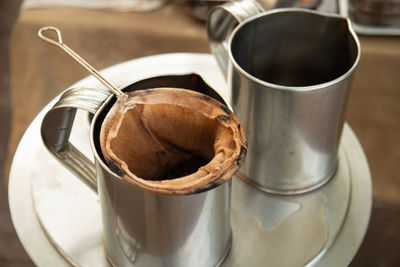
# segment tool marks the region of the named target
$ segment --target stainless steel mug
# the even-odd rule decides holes
[[[248,151],[247,158],[239,171],[239,177],[264,191],[283,194],[302,193],[321,186],[333,176],[337,168],[337,153],[343,125],[350,80],[360,58],[360,44],[349,19],[332,14],[325,14],[310,10],[290,8],[265,11],[258,2],[250,0],[236,1],[217,7],[210,11],[207,23],[207,29],[210,46],[226,78],[232,93],[231,102],[234,111],[245,128],[248,138]]]
[[[222,262],[229,251],[231,243],[230,204],[231,183],[227,182],[205,192],[175,196],[155,193],[138,188],[126,182],[106,165],[100,149],[99,138],[100,127],[105,116],[115,100],[106,89],[91,89],[79,87],[66,90],[52,109],[49,110],[42,122],[41,132],[44,143],[51,153],[55,155],[58,160],[99,195],[103,224],[104,244],[107,257],[113,266],[215,266]],[[191,89],[213,97],[225,104],[225,101],[196,74],[171,76],[158,76],[139,81],[126,87],[123,91],[129,91],[162,87],[171,87]],[[95,160],[95,165],[68,141],[75,114],[78,108],[94,114],[91,124],[90,135],[90,141]]]

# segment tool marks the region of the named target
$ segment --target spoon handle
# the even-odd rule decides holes
[[[77,62],[94,76],[114,94],[120,98],[126,95],[120,90],[99,74],[99,72],[81,57],[64,43],[63,42],[61,33],[59,29],[55,27],[51,26],[47,26],[42,28],[38,32],[38,36],[42,39],[60,48]],[[56,41],[44,35],[45,32],[51,32],[49,31],[55,32],[57,36]]]

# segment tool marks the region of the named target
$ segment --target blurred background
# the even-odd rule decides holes
[[[43,107],[47,103],[64,89],[88,75],[71,61],[61,59],[66,56],[55,49],[36,44],[37,29],[48,24],[60,27],[69,39],[72,47],[77,47],[99,69],[133,58],[169,52],[198,52],[209,53],[203,21],[208,8],[222,2],[212,1],[174,1],[168,2],[152,1],[148,6],[90,6],[91,4],[108,1],[85,1],[87,6],[83,8],[75,6],[65,7],[54,4],[62,1],[26,1],[22,8],[22,0],[0,0],[0,129],[0,173],[1,177],[0,194],[0,266],[34,266],[18,239],[13,226],[8,205],[7,184],[9,167],[18,142],[30,122]],[[400,107],[400,36],[399,5],[370,0],[351,2],[330,0],[312,1],[268,1],[276,7],[293,5],[340,14],[340,2],[345,2],[349,13],[361,32],[362,58],[355,76],[347,110],[347,121],[353,129],[364,149],[369,162],[373,183],[373,205],[370,223],[364,242],[350,266],[400,266]],[[22,104],[21,98],[29,99],[28,103]],[[162,21],[154,21],[152,17],[159,17]],[[47,64],[39,65],[45,59]]]

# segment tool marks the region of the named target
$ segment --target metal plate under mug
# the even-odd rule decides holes
[[[317,190],[297,196],[279,196],[261,192],[235,177],[233,181],[232,202],[232,214],[233,242],[231,251],[221,266],[291,266],[295,265],[344,266],[351,261],[363,239],[369,221],[372,197],[370,172],[359,142],[347,124],[344,129],[339,155],[339,169],[329,183]],[[109,266],[103,252],[101,218],[98,197],[50,156],[42,144],[39,135],[40,123],[46,111],[54,104],[54,99],[35,119],[24,135],[15,154],[10,174],[9,195],[10,207],[14,225],[27,252],[38,266],[68,266],[68,263],[81,266]],[[119,64],[102,71],[102,74],[118,85],[156,75],[179,74],[194,72],[199,74],[225,97],[229,100],[229,94],[222,76],[212,56],[204,54],[166,54],[138,59]],[[71,142],[91,157],[88,134],[89,126],[86,112],[78,112],[71,138]],[[102,86],[91,76],[72,86],[82,86],[95,87]]]

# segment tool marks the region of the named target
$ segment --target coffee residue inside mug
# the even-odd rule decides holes
[[[205,165],[210,161],[208,160],[203,158],[197,157],[195,157],[191,159],[174,166],[170,166],[166,168],[163,172],[159,174],[159,177],[145,177],[145,179],[150,180],[166,180],[173,179],[181,177],[186,176],[195,172],[201,167]]]
[[[199,93],[182,89],[165,88],[136,91],[132,92],[127,103],[116,103],[108,113],[101,127],[100,140],[102,152],[109,167],[129,182],[142,186],[161,189],[172,194],[179,194],[185,192],[200,192],[216,186],[230,179],[237,170],[243,160],[247,150],[247,142],[243,129],[235,115],[218,101]],[[125,107],[119,109],[113,107]]]

